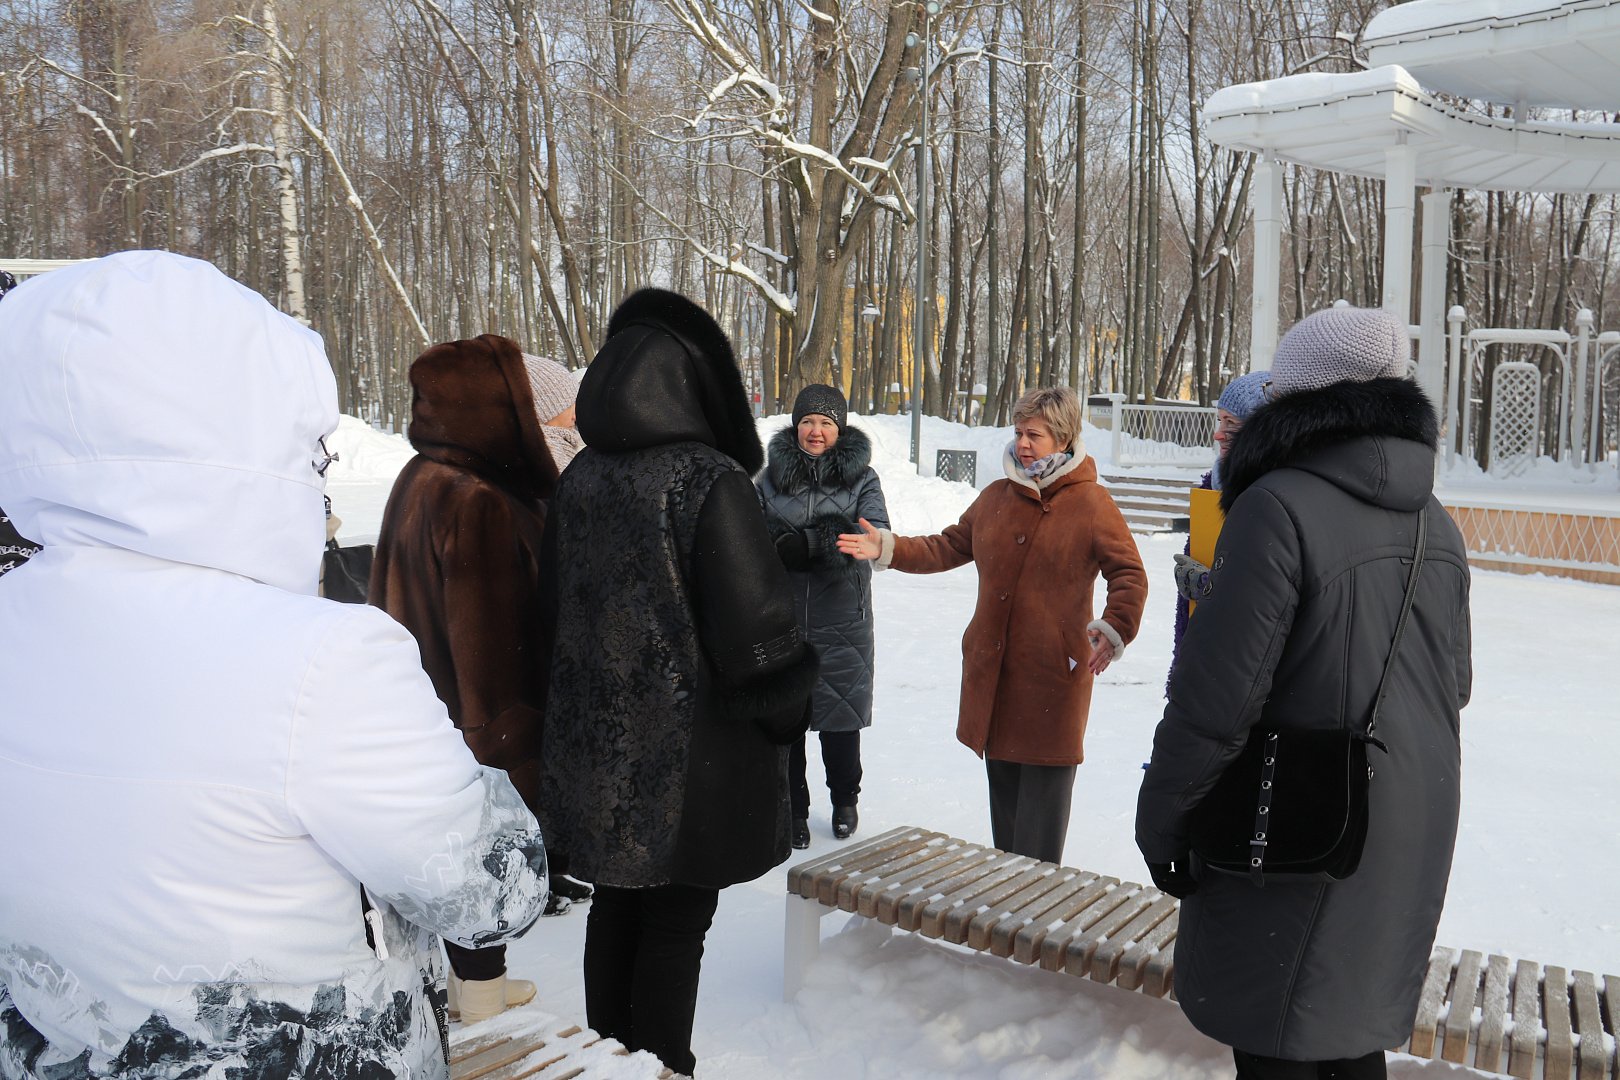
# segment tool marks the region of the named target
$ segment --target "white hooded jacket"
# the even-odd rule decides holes
[[[0,625],[15,629],[0,668],[0,1076],[443,1077],[447,1072],[430,997],[437,933],[466,946],[494,943],[525,929],[540,912],[548,885],[538,827],[503,774],[478,767],[421,669],[414,639],[381,611],[314,596],[323,532],[321,439],[337,426],[335,382],[319,338],[207,264],[159,252],[129,252],[33,278],[0,304],[0,507],[46,549],[0,581]],[[369,947],[361,884],[368,895],[385,948]]]

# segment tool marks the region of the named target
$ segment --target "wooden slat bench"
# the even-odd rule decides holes
[[[618,1042],[598,1036],[593,1032],[534,1009],[514,1010],[491,1020],[460,1027],[450,1035],[450,1080],[571,1080],[595,1076],[669,1078],[672,1074],[649,1055],[640,1055],[644,1069],[636,1071],[629,1052]]]
[[[787,999],[795,998],[820,944],[819,918],[839,910],[1022,963],[1173,1001],[1173,951],[1180,903],[1152,887],[1011,854],[914,826],[903,826],[788,870],[783,990]],[[1614,1032],[1620,1013],[1620,979],[1480,954],[1437,947],[1431,959],[1411,1040],[1400,1050],[1525,1080],[1620,1080]]]

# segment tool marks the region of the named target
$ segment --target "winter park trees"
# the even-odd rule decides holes
[[[407,408],[403,368],[424,342],[496,330],[576,367],[590,358],[612,305],[637,284],[656,280],[699,297],[734,335],[766,411],[808,381],[838,381],[859,411],[895,409],[908,392],[918,306],[926,317],[924,412],[995,419],[1030,384],[1204,400],[1247,364],[1251,158],[1209,144],[1197,108],[1212,91],[1231,82],[1358,68],[1357,36],[1382,4],[1285,0],[946,0],[923,34],[922,6],[909,0],[20,0],[0,10],[0,256],[78,258],[136,245],[170,248],[212,260],[327,336],[348,411],[390,426]],[[1613,283],[1615,208],[1607,196],[1463,194],[1455,197],[1447,294],[1491,324],[1567,325],[1579,305],[1602,315]],[[1293,168],[1286,170],[1283,309],[1291,319],[1337,299],[1376,303],[1382,281],[1381,184]],[[928,54],[929,155],[917,154],[924,53]],[[920,290],[914,272],[918,236],[927,236],[934,272]],[[930,161],[932,198],[919,205],[917,167]]]

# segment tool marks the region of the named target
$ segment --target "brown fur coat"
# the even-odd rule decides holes
[[[518,346],[503,337],[487,336],[433,346],[414,362],[410,374],[414,392],[410,439],[419,454],[401,473],[386,504],[368,598],[412,631],[420,647],[423,666],[475,756],[484,765],[506,770],[528,804],[536,805],[544,667],[535,662],[539,582],[539,556],[545,521],[545,500],[554,492],[558,474],[544,442]]]

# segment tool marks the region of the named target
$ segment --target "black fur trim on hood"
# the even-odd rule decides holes
[[[795,427],[790,425],[777,432],[769,441],[769,474],[771,481],[779,491],[792,494],[802,492],[819,479],[837,488],[853,488],[871,462],[872,445],[868,436],[856,426],[848,425],[841,429],[837,441],[818,457],[804,452],[799,445]]]
[[[1242,493],[1270,471],[1299,464],[1336,445],[1370,437],[1392,438],[1417,443],[1431,453],[1438,442],[1438,421],[1432,403],[1420,387],[1410,379],[1383,378],[1362,382],[1344,381],[1319,389],[1288,394],[1259,408],[1237,433],[1222,467],[1221,507],[1228,513]]]
[[[709,314],[692,300],[670,290],[648,287],[637,290],[618,305],[611,317],[601,354],[614,354],[615,338],[641,327],[679,342],[692,362],[696,376],[692,387],[700,417],[687,418],[689,427],[701,419],[712,434],[715,447],[734,459],[752,476],[764,464],[764,455],[741,374],[727,335]],[[587,429],[586,419],[604,390],[587,395],[583,383],[578,407],[581,433],[593,447],[599,442]],[[603,449],[632,448],[644,442],[621,430],[605,441]],[[618,406],[630,405],[630,414],[657,407],[656,402],[620,402]],[[628,344],[633,352],[657,348],[654,342]],[[595,425],[613,426],[612,417],[592,416]],[[610,389],[606,397],[618,397]],[[672,435],[682,434],[672,426]]]

